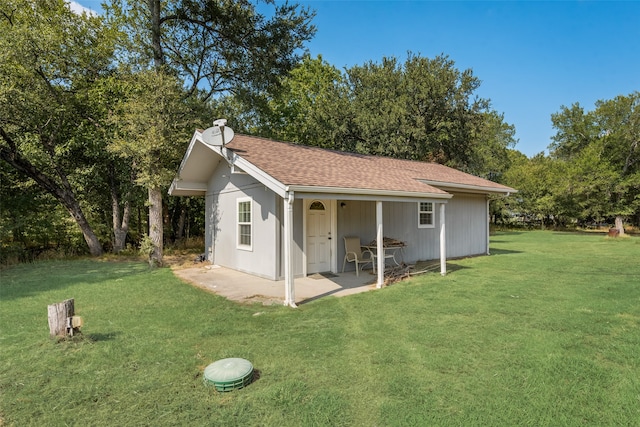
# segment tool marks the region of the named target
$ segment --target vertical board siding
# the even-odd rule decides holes
[[[434,228],[418,228],[418,209],[417,202],[383,202],[383,220],[384,236],[401,240],[407,244],[403,251],[405,263],[413,263],[417,261],[438,259],[440,255],[439,236],[439,203],[434,205]],[[446,208],[446,231],[447,257],[459,257],[486,253],[486,217],[486,196],[458,193],[448,201]],[[341,270],[345,252],[343,237],[348,236],[359,236],[362,244],[367,244],[375,238],[376,227],[375,210],[375,201],[344,201],[345,207],[340,207],[341,201],[338,201],[338,265]],[[354,270],[355,266],[350,262],[344,271]]]
[[[351,236],[356,236],[360,237],[361,244],[367,244],[375,238],[376,234],[375,202],[365,201],[355,201],[349,200],[344,202],[345,206],[341,206],[341,201],[337,201],[337,236],[338,240],[337,247],[337,262],[339,271],[342,271],[342,267],[345,255],[345,250],[344,237]],[[355,263],[347,263],[344,271],[355,271]]]
[[[282,200],[269,190],[248,175],[240,174],[231,174],[229,166],[222,161],[214,172],[208,184],[206,225],[207,235],[205,242],[207,246],[207,252],[211,251],[211,262],[223,266],[274,280],[278,278],[278,262],[276,254],[277,241],[276,236],[276,199]],[[242,197],[250,197],[252,201],[252,250],[237,249],[237,199]]]
[[[293,207],[293,240],[291,248],[293,255],[293,263],[294,277],[299,277],[304,274],[303,237],[303,200],[295,199]],[[276,252],[277,262],[279,269],[277,279],[280,280],[284,279],[284,216],[285,214],[283,198],[276,196],[277,216],[278,236],[280,243],[278,247],[274,247]]]
[[[418,228],[418,208],[416,202],[383,202],[383,228],[384,236],[394,238],[404,242],[408,245],[403,249],[403,258],[406,263],[413,263],[419,260],[435,259],[439,257],[439,242],[436,228]],[[362,244],[367,244],[376,238],[375,202],[363,201],[345,201],[346,206],[338,209],[338,235],[340,240],[338,247],[338,258],[340,269],[345,253],[343,236],[359,236]],[[344,270],[355,270],[353,263]],[[433,220],[438,221],[438,216],[436,212]]]
[[[459,257],[482,254],[486,253],[487,231],[487,223],[488,219],[487,212],[486,196],[482,195],[455,193],[453,198],[449,202],[446,209],[447,257]]]

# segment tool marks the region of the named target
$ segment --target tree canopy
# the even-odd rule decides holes
[[[574,221],[580,224],[591,223],[614,222],[617,229],[624,233],[624,220],[640,223],[640,91],[596,102],[593,110],[587,110],[577,103],[569,107],[564,106],[550,117],[556,130],[548,157],[540,154],[531,159],[515,162],[506,177],[507,183],[521,190],[514,205],[528,214],[539,216],[557,224],[563,224]]]
[[[19,173],[20,179],[32,180],[54,197],[65,207],[81,230],[92,254],[99,255],[105,242],[103,232],[96,235],[95,229],[105,230],[106,211],[112,210],[113,249],[122,249],[128,231],[131,203],[138,194],[132,185],[143,186],[149,193],[150,220],[148,228],[160,259],[166,206],[162,196],[181,157],[195,121],[212,120],[208,102],[216,93],[233,92],[246,99],[273,86],[298,60],[305,42],[313,36],[312,13],[294,4],[277,4],[270,0],[259,8],[251,1],[226,1],[188,0],[133,2],[114,0],[104,5],[107,17],[73,13],[64,0],[7,0],[0,5],[0,111],[0,159]],[[173,204],[181,213],[178,227],[184,227],[184,208],[200,204]],[[19,185],[6,185],[6,191],[14,191]]]
[[[96,107],[88,93],[94,82],[110,69],[113,57],[114,32],[103,26],[99,18],[72,13],[64,0],[46,0],[35,2],[23,0],[9,0],[0,5],[0,74],[4,75],[0,83],[0,157],[24,176],[32,179],[62,204],[80,227],[91,253],[99,256],[102,248],[85,215],[78,196],[83,193],[79,177],[94,167],[95,155],[99,150],[96,146]]]
[[[491,109],[489,101],[478,97],[475,93],[481,83],[470,70],[459,71],[447,56],[439,56],[433,59],[410,54],[403,64],[396,58],[383,58],[381,64],[371,61],[363,65],[351,67],[343,73],[320,58],[307,57],[281,82],[280,90],[269,98],[267,111],[260,111],[258,123],[251,131],[276,138],[329,148],[408,159],[438,162],[485,176],[505,171],[507,164],[507,149],[515,144],[513,125],[506,124],[502,115]]]
[[[226,92],[247,95],[267,91],[298,63],[304,44],[313,37],[316,28],[310,23],[314,15],[310,10],[290,2],[280,3],[270,0],[264,2],[269,8],[262,7],[259,11],[255,3],[249,0],[219,1],[198,0],[146,1],[113,0],[106,6],[107,14],[128,36],[121,53],[129,63],[141,68],[152,66],[165,66],[183,81],[189,94],[199,93],[204,100],[217,93]]]
[[[594,110],[586,112],[576,103],[570,108],[562,107],[560,111],[552,116],[553,123],[557,130],[550,154],[554,158],[567,162],[572,170],[575,181],[573,192],[581,208],[580,217],[598,219],[609,217],[616,217],[617,228],[622,229],[622,218],[637,215],[640,211],[640,92],[635,92],[629,95],[621,95],[609,100],[601,100],[596,103]]]

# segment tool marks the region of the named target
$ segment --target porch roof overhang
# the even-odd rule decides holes
[[[301,198],[305,199],[316,198],[320,198],[332,200],[351,200],[374,201],[397,202],[412,202],[430,200],[446,203],[453,195],[446,193],[422,193],[403,191],[393,191],[387,190],[367,189],[327,187],[311,186],[291,185],[286,187],[286,191],[295,193],[295,198]]]
[[[490,186],[486,186],[457,183],[453,183],[423,179],[419,179],[420,182],[433,186],[448,192],[460,192],[482,194],[501,194],[508,196],[513,193],[519,192],[515,189],[497,184]]]

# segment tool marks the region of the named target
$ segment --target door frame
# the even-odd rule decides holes
[[[309,206],[315,201],[320,201],[329,209],[331,239],[329,247],[330,247],[330,272],[336,274],[337,272],[337,200],[317,198],[311,199],[303,199],[303,210],[304,208],[303,218],[303,276],[306,277],[308,273],[307,250],[307,215]]]

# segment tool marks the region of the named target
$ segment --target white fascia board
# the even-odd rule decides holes
[[[172,182],[172,183],[168,191],[169,195],[181,196],[188,195],[205,195],[207,190],[207,183],[191,182],[184,181],[176,177]]]
[[[254,178],[281,197],[285,197],[285,186],[277,180],[269,175],[259,168],[255,166],[231,150],[228,149],[224,146],[215,146],[207,144],[202,141],[202,133],[196,130],[189,145],[187,152],[184,157],[180,167],[179,172],[181,171],[196,142],[198,142],[209,148],[228,162],[231,167],[236,166]]]
[[[473,185],[444,182],[427,180],[421,179],[417,180],[421,182],[446,191],[461,191],[473,193],[480,193],[484,194],[489,193],[508,194],[518,192],[514,189],[504,189],[493,187],[489,187]]]
[[[173,193],[175,190],[177,186],[177,178],[173,180],[169,188],[168,193],[169,195],[173,195]]]
[[[229,150],[224,147],[221,155],[229,160],[229,163],[239,168],[249,175],[257,180],[262,184],[281,197],[285,198],[287,192],[285,185],[264,171],[243,158],[231,150]],[[230,153],[232,154],[230,159],[224,155]]]
[[[200,140],[201,142],[201,136],[202,134],[196,130],[193,135],[190,142],[186,152],[184,156],[178,169],[178,176],[180,176],[180,174],[184,168],[185,164],[191,153],[196,142],[196,140]]]
[[[398,191],[347,188],[304,186],[287,186],[285,191],[291,191],[295,192],[297,198],[308,198],[321,197],[327,199],[354,200],[385,201],[414,202],[417,200],[435,200],[439,203],[445,203],[454,196],[447,193],[443,194],[437,193],[422,193]]]

